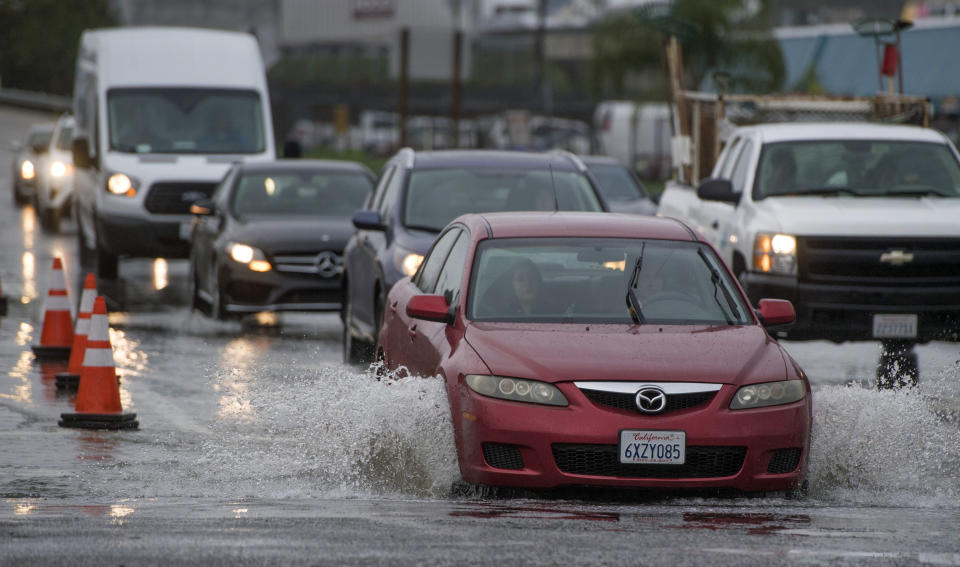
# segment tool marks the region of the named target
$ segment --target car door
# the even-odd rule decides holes
[[[374,332],[377,323],[374,319],[376,286],[380,276],[377,261],[379,251],[386,247],[386,235],[384,230],[358,229],[355,236],[355,245],[346,258],[349,290],[349,300],[353,318],[353,323],[357,329],[365,334]],[[393,189],[397,181],[399,167],[395,164],[388,164],[379,181],[367,208],[380,211],[385,207],[384,202],[397,193]],[[381,216],[381,221],[385,223],[387,219]],[[375,341],[377,337],[371,337]]]
[[[702,200],[696,213],[695,222],[696,228],[704,235],[709,242],[720,250],[722,255],[726,256],[722,249],[729,246],[729,229],[735,206],[726,202]],[[716,171],[717,177],[730,180],[735,192],[741,195],[748,168],[752,162],[753,142],[749,137],[744,137],[734,145],[720,168]]]
[[[421,294],[432,294],[445,262],[455,242],[461,237],[462,229],[458,226],[454,226],[438,237],[417,273],[408,280],[403,280],[391,291],[384,315],[384,331],[381,336],[386,352],[390,353],[388,362],[391,367],[406,366],[409,372],[416,375],[433,375],[428,363],[432,358],[429,352],[435,350],[431,343],[430,338],[437,328],[446,324],[412,318],[406,314],[406,307],[411,297]]]

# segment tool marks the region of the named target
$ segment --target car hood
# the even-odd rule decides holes
[[[284,252],[282,253],[313,252],[325,249],[341,251],[349,238],[355,230],[349,218],[302,215],[272,216],[263,218],[249,217],[236,224],[228,238],[260,248],[269,253]]]
[[[717,327],[644,325],[640,326],[563,324],[548,325],[494,323],[470,323],[466,330],[466,339],[494,374],[556,382],[579,380],[705,382],[739,384],[786,379],[786,362],[778,344],[759,326]]]
[[[960,215],[960,198],[873,198],[851,197],[771,197],[758,202],[758,210],[771,216],[772,227],[759,227],[764,230],[779,231],[791,234],[813,236],[833,235],[838,236],[848,235],[853,236],[887,235],[934,236],[952,235],[956,233],[956,220]]]

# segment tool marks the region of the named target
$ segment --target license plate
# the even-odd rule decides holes
[[[193,223],[193,219],[181,221],[179,225],[179,236],[181,240],[190,241],[192,233]]]
[[[620,431],[619,457],[620,463],[639,464],[668,464],[679,465],[685,463],[685,431],[628,430]]]
[[[873,338],[914,338],[917,334],[917,314],[875,314],[873,317]]]

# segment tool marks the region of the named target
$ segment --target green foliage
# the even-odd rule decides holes
[[[110,0],[0,0],[0,78],[6,87],[64,95],[72,95],[75,60],[80,36],[84,29],[115,25],[115,20],[109,8]]]

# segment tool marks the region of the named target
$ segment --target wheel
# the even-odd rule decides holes
[[[43,229],[54,234],[59,233],[61,218],[61,211],[56,208],[53,207],[49,208],[45,208],[38,211],[38,215],[40,220],[40,224]]]
[[[199,296],[199,287],[198,283],[195,263],[191,260],[189,276],[189,283],[190,307],[191,311],[202,310],[203,303]]]
[[[118,260],[117,256],[104,250],[98,243],[96,250],[94,251],[96,264],[95,268],[98,278],[109,280],[115,280],[118,276]]]
[[[226,308],[223,300],[223,296],[219,279],[215,274],[210,290],[211,298],[209,309],[210,317],[216,320],[223,321],[231,317]]]
[[[373,345],[359,339],[355,338],[349,330],[352,319],[352,305],[350,301],[349,287],[345,287],[343,295],[343,333],[342,337],[343,355],[344,364],[360,366],[358,365],[368,364],[372,361],[373,355]]]

